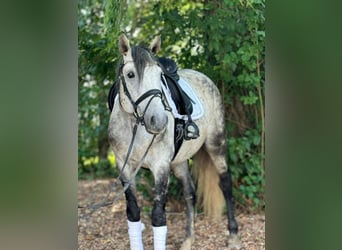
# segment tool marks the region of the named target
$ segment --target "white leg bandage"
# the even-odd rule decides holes
[[[143,250],[142,233],[143,227],[143,223],[142,225],[141,221],[136,222],[132,222],[127,220],[128,224],[128,230],[130,242],[130,246],[131,250]]]
[[[167,226],[162,226],[160,227],[153,227],[154,241],[154,250],[165,250],[166,248],[166,240],[167,230]]]

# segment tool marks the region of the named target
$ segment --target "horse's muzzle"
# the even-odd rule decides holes
[[[158,134],[162,132],[163,132],[167,125],[168,121],[168,116],[164,113],[161,114],[148,116],[149,115],[145,115],[145,125],[147,132],[151,133],[152,134]]]

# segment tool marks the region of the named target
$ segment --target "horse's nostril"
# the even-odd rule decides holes
[[[150,122],[152,126],[155,126],[156,124],[156,120],[155,116],[152,116]]]
[[[147,119],[146,128],[149,133],[156,134],[160,133],[163,129],[165,129],[168,119],[167,116],[152,115]]]

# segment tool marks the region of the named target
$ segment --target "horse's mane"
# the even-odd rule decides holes
[[[133,46],[131,50],[132,56],[136,70],[137,70],[138,78],[141,79],[142,79],[145,67],[146,67],[146,65],[155,63],[157,60],[154,56],[150,49],[140,46]]]

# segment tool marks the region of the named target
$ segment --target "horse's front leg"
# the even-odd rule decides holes
[[[166,238],[167,232],[166,217],[165,208],[167,196],[168,184],[169,180],[170,166],[168,165],[166,166],[160,166],[156,169],[151,169],[153,173],[155,181],[155,192],[154,203],[152,211],[152,224],[153,228],[154,246],[154,250],[162,250],[166,249]]]
[[[135,194],[135,183],[132,183],[125,192],[126,202],[126,211],[128,227],[128,231],[130,242],[130,249],[133,250],[143,250],[142,234],[143,226],[140,219],[140,209],[138,206]],[[123,184],[124,186],[124,178],[121,180]]]

